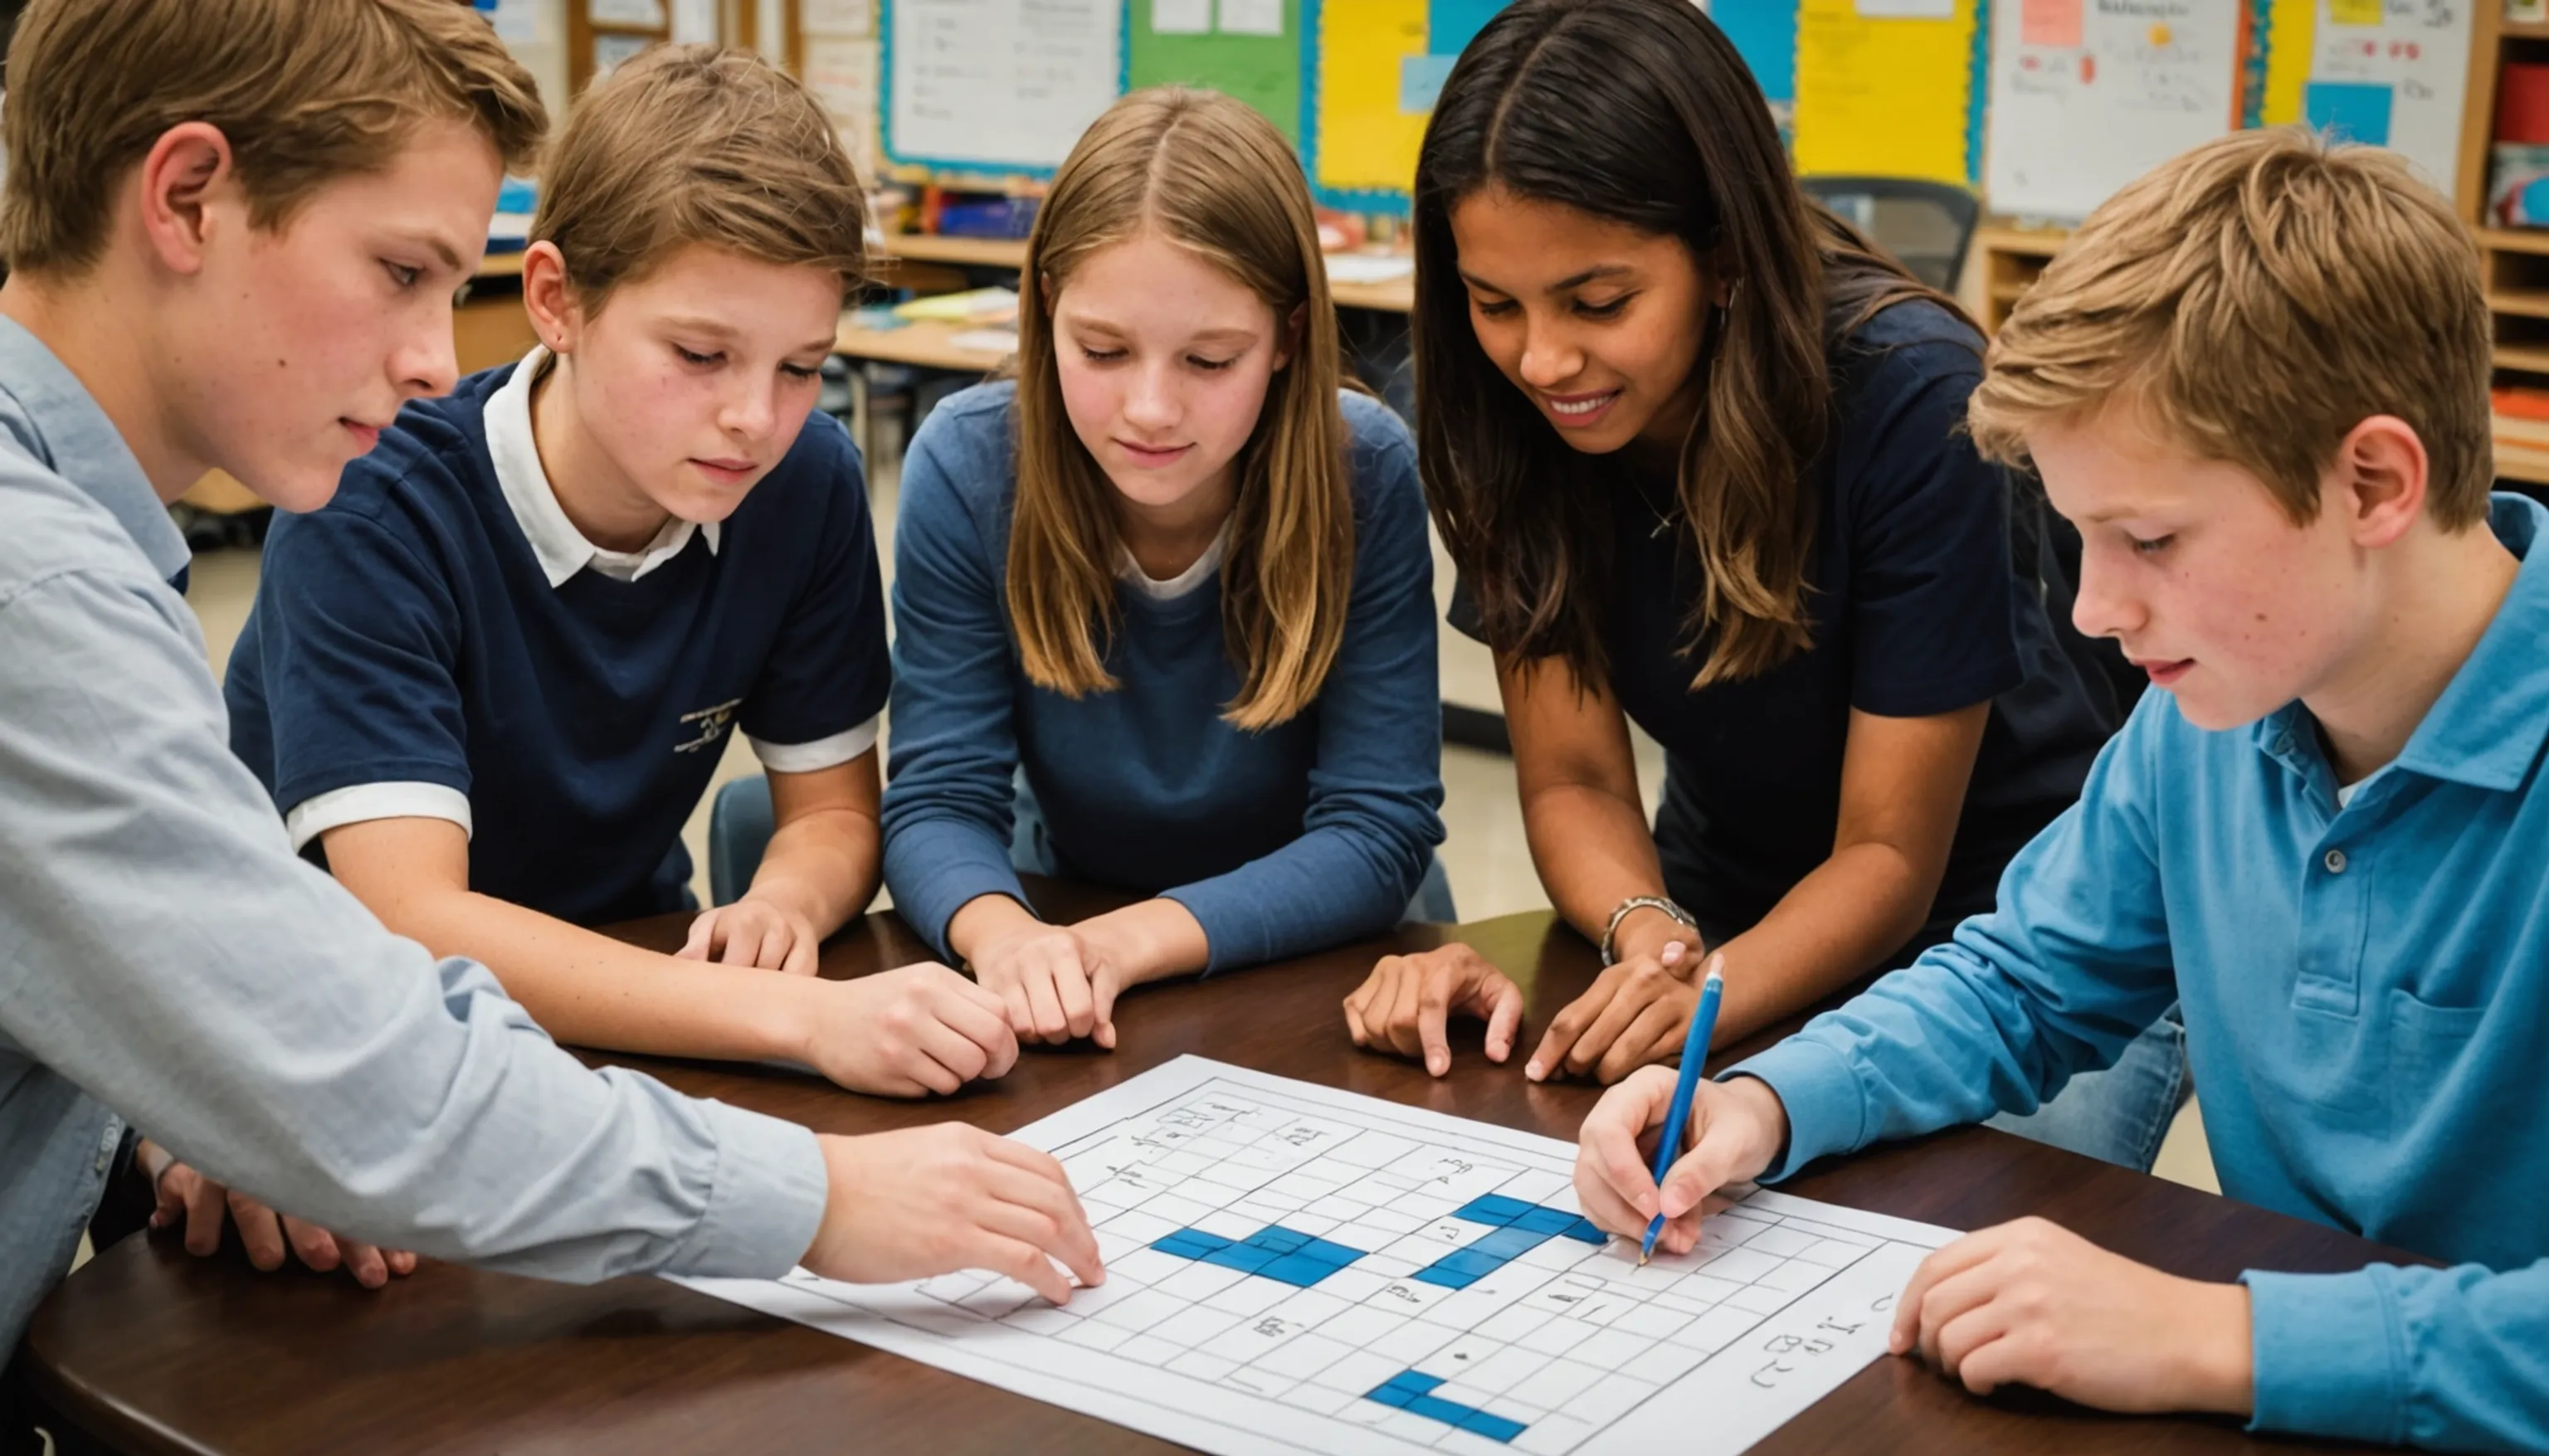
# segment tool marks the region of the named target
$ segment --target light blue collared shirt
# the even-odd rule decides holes
[[[77,380],[32,333],[0,318],[0,1361],[14,1348],[32,1309],[68,1266],[126,1120],[219,1180],[357,1239],[573,1282],[643,1272],[776,1276],[810,1244],[828,1191],[820,1152],[807,1129],[676,1093],[628,1070],[590,1071],[554,1046],[484,968],[392,936],[334,880],[298,859],[265,791],[228,749],[227,722],[196,620],[168,585],[188,554],[132,453]]]
[[[2167,692],[2152,691],[2099,762],[2079,802],[2010,864],[1994,912],[1965,921],[1951,941],[1730,1074],[1756,1075],[1777,1090],[1791,1117],[1791,1143],[1773,1179],[1823,1155],[2039,1105],[2077,1072],[2105,1065],[2172,1001],[2181,1000],[2206,1132],[2227,1196],[2457,1263],[2448,1269],[2378,1266],[2338,1276],[2250,1272],[2256,1427],[2460,1449],[2549,1449],[2549,550],[2539,549],[2549,511],[2518,497],[2497,496],[2491,525],[2523,565],[2494,621],[2396,760],[2340,805],[2312,718],[2297,702],[2244,729],[2211,733],[2188,724]]]

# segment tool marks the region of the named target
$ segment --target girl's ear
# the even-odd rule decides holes
[[[1722,242],[1710,253],[1709,266],[1714,278],[1712,301],[1720,309],[1730,307],[1741,278],[1731,242]]]
[[[1276,351],[1273,366],[1278,372],[1286,367],[1291,359],[1299,352],[1306,327],[1307,303],[1296,306],[1286,320],[1282,330],[1283,340]]]

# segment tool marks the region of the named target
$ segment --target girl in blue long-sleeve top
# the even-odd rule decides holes
[[[1407,430],[1376,402],[1341,391],[1336,330],[1304,176],[1280,133],[1246,106],[1212,94],[1167,89],[1129,95],[1090,128],[1058,174],[1040,215],[1022,276],[1017,378],[954,396],[916,433],[905,462],[896,552],[892,777],[884,802],[886,877],[902,916],[1003,998],[1020,1037],[1113,1045],[1112,1001],[1124,987],[1171,975],[1256,963],[1369,936],[1403,918],[1442,838],[1437,645],[1424,504]],[[1149,898],[1077,924],[1047,924],[1027,906],[1014,864],[1135,891]]]

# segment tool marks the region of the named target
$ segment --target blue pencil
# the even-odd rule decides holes
[[[1719,956],[1712,956],[1685,1041],[1677,1082],[1656,1150],[1653,1172],[1659,1191],[1668,1170],[1679,1155],[1682,1136],[1716,1024],[1723,987]],[[1640,1261],[1641,1267],[1647,1263],[1666,1223],[1659,1209],[1644,1234]]]

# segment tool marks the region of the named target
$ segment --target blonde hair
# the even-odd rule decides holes
[[[529,237],[557,245],[578,300],[597,313],[616,287],[636,281],[689,245],[706,245],[771,264],[815,266],[837,274],[845,293],[863,283],[867,273],[862,184],[830,119],[801,83],[746,50],[695,45],[655,47],[623,64],[585,94],[554,148]]]
[[[2142,177],[2099,208],[2023,297],[1989,348],[1986,379],[1970,398],[1971,430],[1983,454],[2023,467],[2028,433],[2043,424],[2081,417],[2122,396],[2200,454],[2256,475],[2296,525],[2315,518],[2321,480],[2345,434],[2368,415],[2394,414],[2414,428],[2429,454],[2428,511],[2444,530],[2464,529],[2484,518],[2493,477],[2490,410],[2491,328],[2472,239],[2449,206],[2390,151],[2330,142],[2301,128],[2240,132],[2189,151]]]
[[[1340,648],[1352,586],[1354,535],[1347,430],[1339,406],[1339,344],[1307,185],[1292,150],[1273,125],[1243,104],[1218,94],[1166,87],[1126,95],[1089,128],[1065,161],[1042,205],[1021,277],[1015,505],[1007,556],[1007,602],[1026,674],[1037,684],[1072,697],[1114,689],[1100,644],[1118,622],[1115,526],[1107,478],[1074,431],[1063,401],[1049,310],[1079,264],[1099,250],[1152,230],[1224,271],[1271,307],[1279,328],[1299,318],[1298,345],[1272,381],[1253,436],[1238,456],[1239,483],[1222,574],[1221,613],[1226,649],[1241,675],[1241,688],[1221,717],[1241,730],[1258,731],[1293,718],[1314,700]]]
[[[0,137],[7,154],[5,195],[0,195],[0,250],[14,271],[63,276],[83,274],[103,253],[117,190],[167,131],[188,121],[210,124],[227,137],[254,227],[271,230],[334,178],[388,168],[421,121],[447,120],[473,125],[511,168],[531,164],[548,121],[530,74],[507,52],[485,18],[454,0],[34,0],[21,19],[9,51]]]

